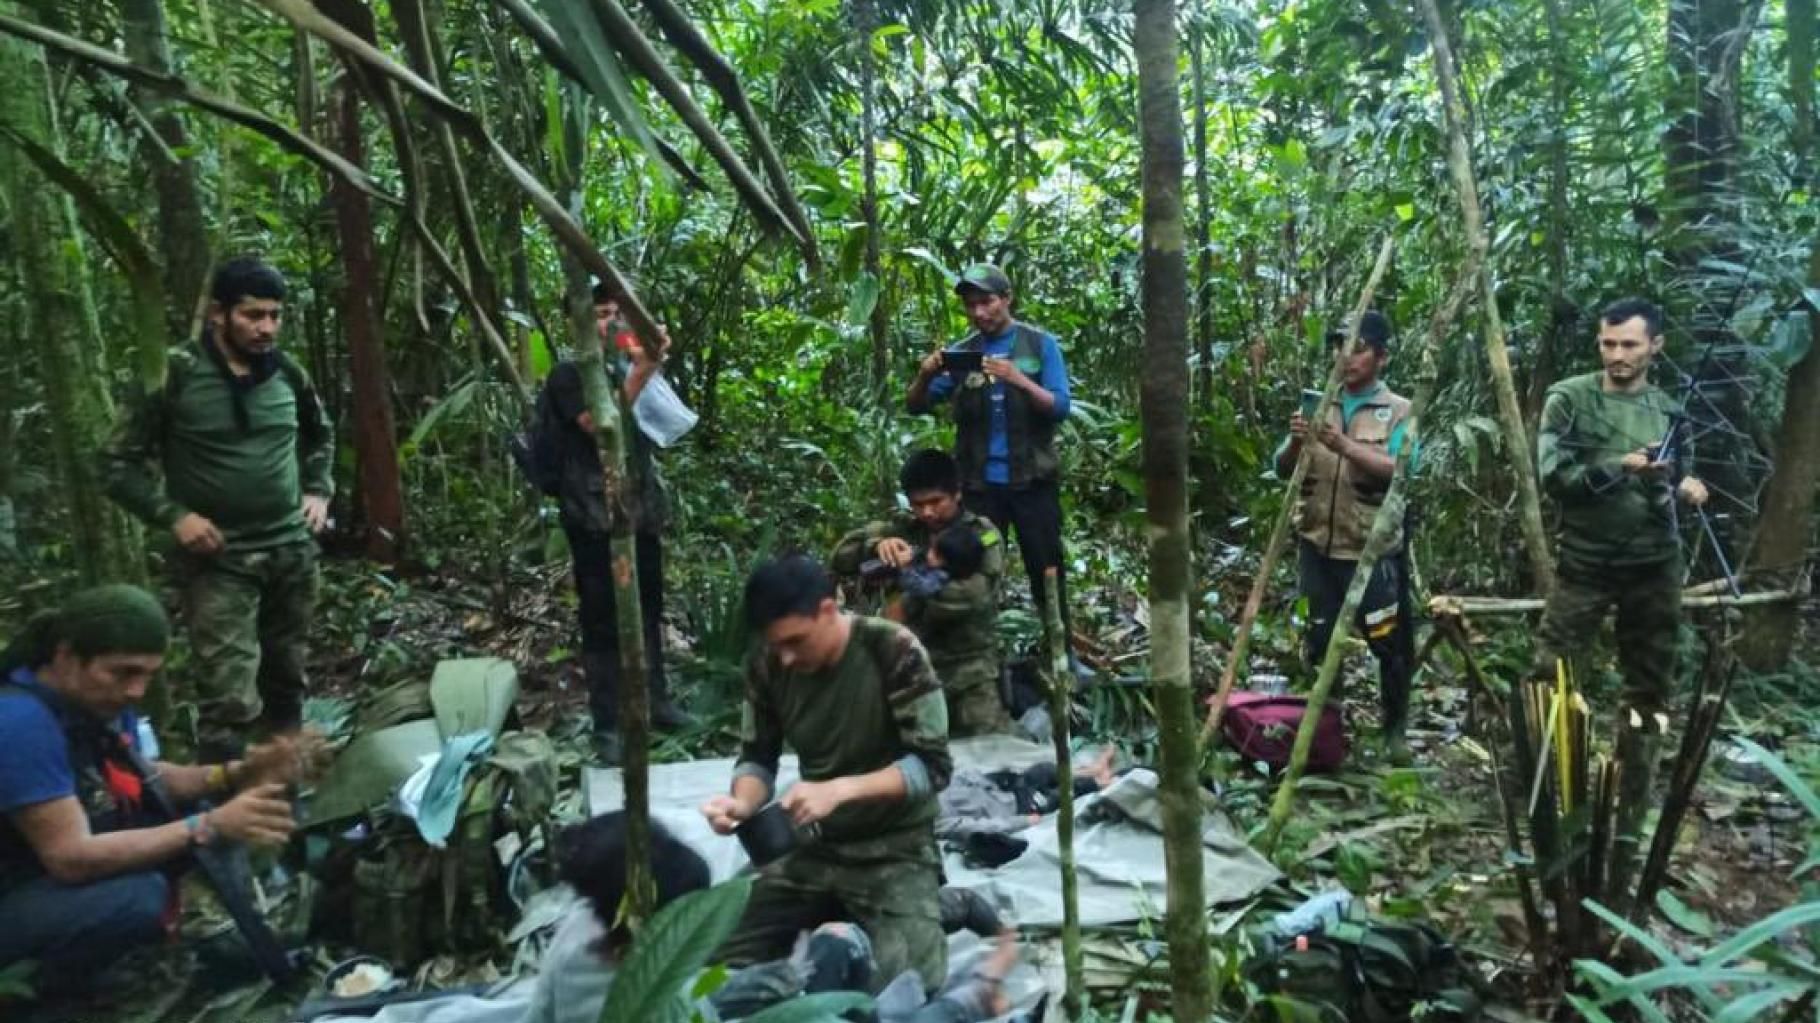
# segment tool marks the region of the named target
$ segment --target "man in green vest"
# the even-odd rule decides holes
[[[946,981],[946,944],[938,901],[940,862],[933,831],[938,794],[952,775],[946,707],[940,685],[922,645],[909,630],[888,621],[845,613],[836,604],[832,582],[815,560],[797,554],[761,564],[747,581],[744,604],[749,625],[765,640],[745,664],[746,697],[739,752],[729,794],[711,799],[701,810],[716,833],[728,834],[772,800],[783,747],[795,751],[802,780],[782,794],[781,805],[800,829],[812,829],[812,838],[761,872],[738,926],[720,952],[720,959],[736,967],[788,956],[800,932],[834,921],[854,922],[865,931],[875,949],[878,987],[907,969],[915,969],[929,990]]]
[[[863,576],[868,563],[876,561],[885,571],[915,569],[945,530],[958,529],[976,533],[984,552],[979,570],[966,578],[943,579],[940,589],[921,600],[922,613],[908,623],[922,641],[944,686],[952,736],[1010,733],[1012,724],[999,692],[998,588],[1003,572],[1003,546],[999,531],[991,522],[963,507],[958,466],[946,452],[930,449],[912,454],[900,471],[900,486],[909,503],[909,510],[849,532],[836,547],[829,565],[838,576]]]
[[[1410,402],[1390,390],[1379,377],[1388,361],[1392,332],[1388,318],[1373,309],[1362,316],[1343,369],[1343,391],[1324,422],[1313,428],[1300,409],[1291,418],[1288,438],[1278,449],[1274,463],[1280,476],[1289,477],[1310,435],[1318,442],[1311,448],[1297,508],[1300,591],[1307,598],[1309,619],[1303,655],[1311,669],[1323,660],[1334,624],[1376,516],[1392,481],[1396,458],[1407,438]],[[1376,565],[1360,605],[1356,625],[1379,664],[1382,727],[1388,755],[1398,765],[1411,760],[1405,736],[1414,653],[1412,611],[1399,522],[1398,534]]]
[[[977,263],[963,272],[955,286],[974,331],[952,349],[938,349],[923,360],[906,399],[911,414],[928,414],[937,403],[950,402],[956,430],[955,456],[960,468],[966,506],[1015,536],[1038,609],[1045,605],[1045,573],[1055,569],[1064,635],[1068,635],[1069,621],[1055,432],[1069,414],[1071,400],[1066,367],[1056,338],[1045,330],[1014,319],[1012,284],[1001,268]],[[948,372],[949,352],[981,355],[980,369]]]
[[[305,645],[317,588],[317,553],[313,535],[326,527],[332,487],[332,430],[306,373],[277,347],[287,285],[277,270],[254,257],[229,259],[214,271],[205,327],[195,345],[172,352],[166,384],[133,404],[102,456],[109,495],[149,526],[171,532],[178,546],[169,561],[180,587],[191,641],[202,753],[217,760],[238,754],[256,729],[273,735],[299,728],[306,685]]]
[[[1606,613],[1613,609],[1624,704],[1618,716],[1619,822],[1613,841],[1612,891],[1624,892],[1634,854],[1674,679],[1684,571],[1676,525],[1676,500],[1698,507],[1707,502],[1708,490],[1700,480],[1681,473],[1691,452],[1660,448],[1681,413],[1672,398],[1649,381],[1649,368],[1664,342],[1662,310],[1647,300],[1628,298],[1609,305],[1600,316],[1598,342],[1602,370],[1558,381],[1548,391],[1536,438],[1541,487],[1559,503],[1557,584],[1547,600],[1537,645],[1536,674],[1553,681],[1558,660],[1576,663],[1593,642]]]

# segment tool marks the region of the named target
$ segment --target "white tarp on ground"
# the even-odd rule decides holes
[[[1076,800],[1075,855],[1083,926],[1108,926],[1161,915],[1166,908],[1165,867],[1155,773],[1139,768],[1124,775],[1108,790]],[[982,870],[967,867],[956,854],[946,856],[948,884],[983,891],[1018,926],[1059,927],[1061,915],[1055,821],[1052,817],[1016,836],[1030,843],[1023,855],[1001,867]],[[653,765],[650,776],[652,816],[705,857],[717,882],[748,866],[737,840],[714,834],[698,810],[705,801],[727,791],[734,763],[731,758]],[[1279,873],[1247,844],[1209,794],[1205,796],[1203,850],[1207,905],[1216,906],[1248,900],[1279,878]],[[950,744],[956,767],[987,771],[1025,768],[1052,758],[1052,748],[1010,737],[994,736],[956,740]],[[584,776],[590,814],[609,812],[624,805],[618,769],[587,769]],[[779,772],[779,792],[797,780],[795,758],[784,756]]]

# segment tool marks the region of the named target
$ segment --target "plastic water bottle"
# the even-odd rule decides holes
[[[154,761],[160,758],[160,747],[148,718],[141,717],[137,719],[136,732],[136,742],[140,753],[147,761]]]
[[[1333,889],[1312,897],[1293,910],[1277,914],[1273,919],[1272,927],[1278,935],[1286,939],[1316,931],[1329,923],[1337,923],[1342,919],[1353,898],[1352,893],[1345,889]]]

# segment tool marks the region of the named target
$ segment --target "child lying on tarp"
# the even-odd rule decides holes
[[[593,1023],[598,1019],[619,962],[629,950],[631,938],[624,928],[612,926],[623,892],[625,868],[625,823],[623,811],[592,819],[563,833],[560,876],[584,898],[560,923],[543,962],[526,1023]],[[800,994],[839,990],[868,990],[872,969],[870,943],[862,929],[850,923],[832,923],[805,937],[788,960],[736,970],[707,1003],[722,1020],[737,1019]],[[920,977],[889,985],[879,1000],[879,1018],[886,1023],[976,1023],[1008,1012],[1001,984],[1018,956],[1016,938],[973,893],[944,894],[942,908],[945,925],[998,926],[997,948],[977,970],[924,1003]],[[660,906],[709,884],[708,867],[698,854],[653,821],[652,858]]]
[[[1059,788],[1055,763],[1045,762],[1020,771],[957,769],[946,789],[939,794],[939,810],[935,828],[936,837],[960,847],[969,859],[988,867],[999,866],[1021,854],[1025,843],[1011,836],[1038,823],[1059,806]],[[1109,745],[1090,763],[1074,767],[1073,790],[1077,798],[1111,786],[1119,772],[1114,769],[1116,749]]]

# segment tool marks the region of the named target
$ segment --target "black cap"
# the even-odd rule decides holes
[[[1012,289],[1011,282],[1003,270],[994,265],[986,263],[976,263],[963,270],[954,286],[954,290],[957,295],[964,295],[967,289],[972,289],[995,295],[1009,295]]]
[[[1358,340],[1371,346],[1382,352],[1388,351],[1393,332],[1390,322],[1383,314],[1375,310],[1368,310],[1360,318],[1357,331]],[[1337,347],[1346,341],[1347,333],[1342,327],[1328,330],[1326,340],[1329,346]]]

